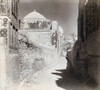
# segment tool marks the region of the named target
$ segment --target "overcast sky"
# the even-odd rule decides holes
[[[71,33],[77,33],[77,26],[78,10],[78,0],[20,0],[19,15],[20,19],[23,19],[24,16],[33,11],[34,11],[35,8],[36,10],[36,11],[40,13],[46,17],[48,19],[53,20],[57,20],[60,26],[62,26],[62,27],[64,30],[64,35],[67,35]]]

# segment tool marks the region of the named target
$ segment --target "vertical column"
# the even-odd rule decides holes
[[[1,37],[0,38],[0,90],[6,90],[6,51],[5,38]]]

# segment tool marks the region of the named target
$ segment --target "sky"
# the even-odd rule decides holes
[[[64,35],[68,35],[72,33],[78,34],[77,33],[77,26],[78,10],[78,0],[20,0],[19,11],[19,15],[20,19],[23,19],[25,15],[29,14],[29,13],[34,11],[34,9],[38,12],[40,13],[48,19],[53,20],[59,21],[58,22],[61,27],[62,25],[62,27],[64,31]]]

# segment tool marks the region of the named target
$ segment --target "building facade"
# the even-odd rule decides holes
[[[5,37],[5,43],[6,41],[5,45],[7,45],[8,52],[13,53],[17,53],[18,51],[18,35],[19,23],[18,14],[19,0],[0,0],[0,37]]]
[[[18,71],[17,73],[18,67],[18,57],[17,59],[18,51],[18,32],[19,26],[18,11],[19,0],[0,0],[0,54],[1,52],[0,57],[0,82],[3,82],[1,83],[0,84],[0,90],[5,90],[9,87],[7,87],[8,83],[7,82],[8,78],[9,78],[14,81],[16,78],[18,81]],[[14,67],[15,66],[17,67]]]
[[[80,0],[79,3],[79,9],[78,26],[78,39],[74,46],[74,47],[69,56],[70,61],[75,71],[82,76],[86,78],[88,77],[86,76],[89,76],[93,78],[94,78],[94,81],[95,79],[97,83],[100,83],[100,81],[98,77],[100,76],[99,69],[100,71],[100,66],[99,62],[100,56],[100,0]]]

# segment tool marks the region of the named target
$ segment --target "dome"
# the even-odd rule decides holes
[[[45,20],[46,18],[35,10],[34,11],[25,16],[24,19],[40,19]]]

